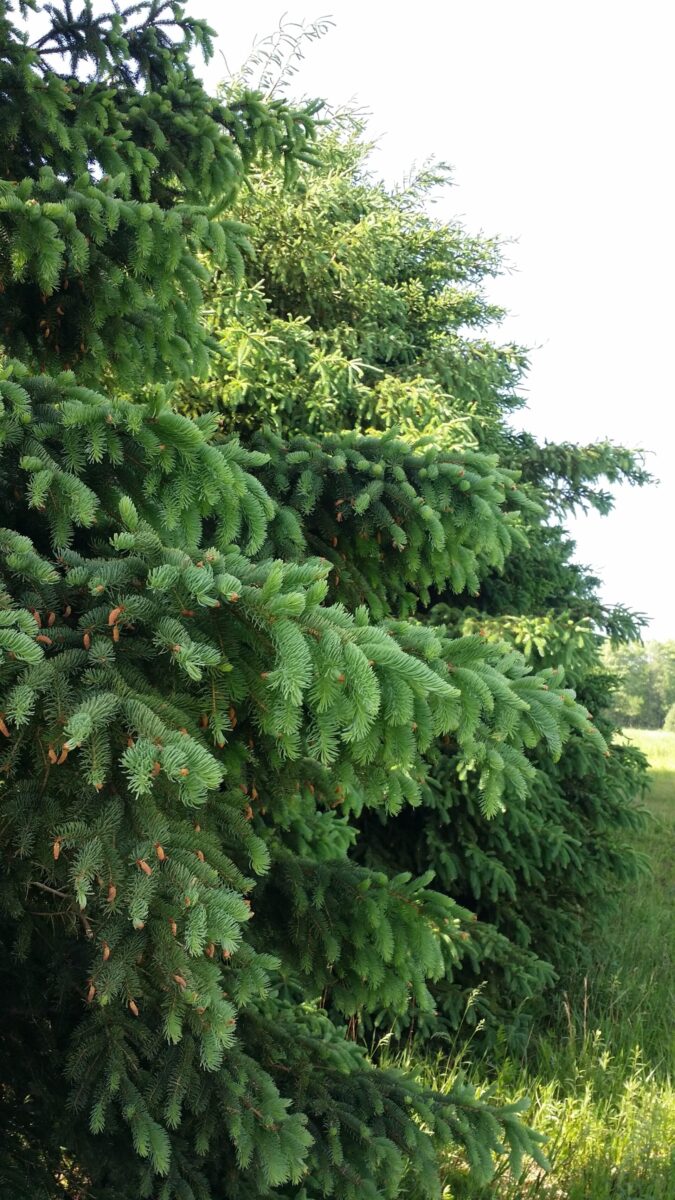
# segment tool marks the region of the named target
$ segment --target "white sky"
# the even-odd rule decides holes
[[[427,0],[398,5],[364,0],[287,0],[287,19],[302,21],[330,14],[337,25],[321,43],[308,47],[293,93],[325,96],[335,105],[354,99],[371,114],[371,131],[380,141],[375,167],[387,179],[398,179],[429,155],[452,163],[456,187],[434,211],[463,218],[468,228],[516,240],[508,252],[515,271],[496,283],[492,294],[511,311],[504,335],[534,348],[523,425],[542,438],[586,441],[602,437],[650,450],[650,469],[662,480],[658,490],[621,489],[613,516],[580,518],[571,524],[581,559],[604,578],[604,596],[650,614],[649,638],[675,638],[675,575],[672,533],[675,504],[672,352],[675,268],[673,139],[675,6],[668,0]],[[260,0],[237,6],[218,0],[189,0],[190,11],[209,20],[232,69],[243,61],[255,36],[272,32],[284,11],[283,3]],[[225,72],[218,57],[207,72],[212,83]]]

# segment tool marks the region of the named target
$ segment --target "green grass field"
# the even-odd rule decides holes
[[[646,753],[653,770],[647,804],[654,817],[653,825],[640,839],[639,848],[648,856],[653,873],[617,900],[593,946],[593,969],[584,977],[566,981],[557,998],[561,1018],[532,1044],[525,1063],[505,1057],[496,1076],[497,1093],[505,1099],[526,1093],[531,1099],[530,1122],[548,1137],[549,1174],[533,1168],[517,1181],[504,1168],[488,1187],[476,1188],[454,1164],[448,1164],[446,1200],[675,1200],[675,937],[673,863],[675,859],[675,733],[630,730],[627,735]]]

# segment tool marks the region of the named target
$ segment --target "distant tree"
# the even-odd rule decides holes
[[[675,642],[634,642],[617,646],[607,643],[604,652],[605,663],[616,675],[619,681],[613,697],[612,712],[617,724],[632,727],[655,729],[662,727],[670,710],[675,703]]]
[[[655,685],[663,707],[668,711],[675,703],[675,641],[669,641],[664,643],[652,643],[654,654],[654,665]]]

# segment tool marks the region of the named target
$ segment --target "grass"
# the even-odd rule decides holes
[[[627,729],[624,736],[639,747],[648,758],[651,769],[651,783],[649,797],[649,807],[656,816],[667,824],[675,822],[675,734],[657,730],[647,730]]]
[[[529,1122],[548,1137],[549,1174],[533,1168],[516,1181],[503,1166],[489,1186],[477,1187],[456,1164],[449,1164],[444,1200],[675,1200],[675,1042],[675,930],[673,862],[675,858],[675,733],[629,730],[626,735],[645,752],[653,769],[647,804],[655,818],[652,827],[640,837],[639,847],[650,859],[653,873],[620,898],[593,945],[593,970],[581,979],[567,981],[567,990],[559,995],[560,1018],[546,1035],[540,1035],[523,1063],[506,1056],[499,1064],[496,1079],[497,1095],[506,1100],[520,1093],[531,1097]],[[436,1076],[436,1085],[453,1082],[451,1070]]]

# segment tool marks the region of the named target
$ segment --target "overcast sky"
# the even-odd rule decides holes
[[[336,28],[310,48],[294,84],[294,93],[326,96],[335,105],[354,99],[371,114],[370,129],[379,140],[375,170],[394,181],[429,155],[452,163],[456,186],[434,211],[463,219],[468,228],[515,239],[508,252],[514,271],[496,283],[492,294],[511,311],[503,334],[534,348],[523,425],[543,438],[585,441],[603,437],[650,450],[649,465],[662,482],[658,490],[621,489],[613,516],[573,521],[581,559],[603,576],[605,597],[651,614],[650,638],[675,638],[675,479],[672,353],[675,267],[673,142],[674,94],[672,62],[675,10],[671,0],[461,0],[418,0],[401,6],[370,0],[286,0],[287,19],[302,21],[332,15]],[[244,6],[213,0],[190,0],[189,9],[210,19],[231,68],[242,62],[255,36],[272,32],[284,11],[283,3],[255,0]],[[212,83],[224,74],[219,57],[207,72]]]

